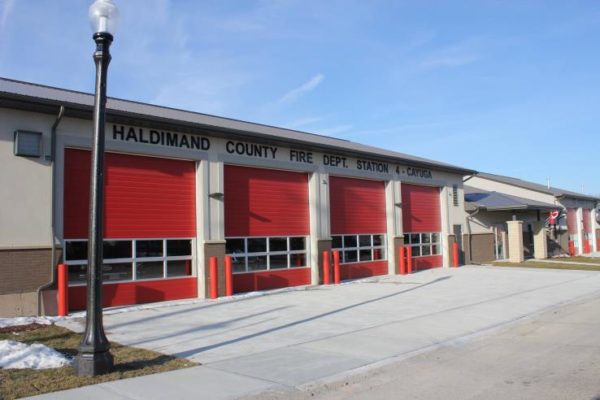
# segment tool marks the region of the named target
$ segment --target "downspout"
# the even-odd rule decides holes
[[[65,112],[65,107],[61,105],[55,121],[51,129],[51,138],[50,163],[52,179],[51,186],[51,255],[50,266],[51,276],[48,282],[37,289],[38,309],[38,315],[42,315],[42,309],[41,292],[53,286],[55,281],[56,255],[56,248],[55,207],[56,172],[55,167],[56,145],[56,132]]]

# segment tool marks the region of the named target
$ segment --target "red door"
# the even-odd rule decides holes
[[[309,216],[308,177],[307,173],[226,165],[224,170],[225,176],[225,230],[227,254],[233,256],[234,266],[234,293],[310,284],[310,269],[308,265],[308,237],[310,233]]]
[[[569,247],[571,255],[575,255],[579,253],[579,235],[577,227],[577,210],[570,207],[567,211],[567,225],[569,237]]]
[[[105,155],[104,272],[103,306],[114,306],[195,297],[197,293],[197,279],[192,276],[192,240],[196,237],[195,220],[195,162],[111,153]],[[69,301],[71,309],[85,309],[85,284],[89,196],[90,152],[86,150],[66,149],[64,171],[64,209],[63,222],[65,246],[65,259],[69,267],[70,288]]]
[[[591,217],[591,209],[584,209],[582,214],[583,218],[583,229],[584,234],[583,252],[588,255],[591,251],[592,230]]]
[[[418,269],[424,269],[428,268],[441,267],[443,263],[442,254],[440,195],[440,189],[437,187],[421,186],[403,183],[401,187],[402,195],[402,208],[404,239],[404,244],[412,247],[413,265]]]
[[[332,248],[340,250],[341,260],[341,279],[353,279],[376,275],[387,274],[386,237],[385,183],[380,181],[331,176],[329,181],[330,197],[331,232],[333,241]]]

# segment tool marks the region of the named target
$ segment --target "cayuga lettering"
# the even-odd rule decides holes
[[[423,178],[431,179],[432,175],[431,170],[427,169],[419,168],[408,167],[407,170],[407,175],[409,176],[413,176]]]

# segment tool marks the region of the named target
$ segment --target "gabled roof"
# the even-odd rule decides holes
[[[238,141],[251,139],[267,141],[271,143],[294,144],[323,151],[333,151],[348,153],[358,157],[377,159],[388,162],[415,165],[448,171],[462,175],[469,175],[476,172],[473,170],[445,163],[326,136],[221,117],[143,103],[112,98],[107,100],[107,121],[128,121],[131,125],[144,123],[160,124],[173,130],[180,130],[186,132],[209,132],[215,135],[237,136]],[[68,90],[8,79],[0,77],[0,106],[41,112],[56,113],[59,106],[64,106],[67,110],[65,115],[91,119],[94,98],[92,94]]]
[[[493,191],[487,191],[465,185],[464,188],[467,211],[473,211],[476,209],[481,209],[489,211],[531,210],[541,210],[545,211],[554,210],[561,208],[560,206],[506,194]]]
[[[552,195],[558,198],[571,198],[589,200],[598,201],[600,198],[598,197],[588,195],[553,187],[549,187],[546,185],[539,184],[511,177],[488,173],[480,172],[476,176],[495,181],[531,190]]]

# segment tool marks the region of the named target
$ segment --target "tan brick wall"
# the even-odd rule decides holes
[[[8,294],[34,292],[41,286],[48,282],[51,276],[51,249],[46,249],[0,250],[0,295]],[[57,251],[57,257],[61,252]]]
[[[481,234],[463,235],[463,244],[465,248],[465,258],[467,263],[484,264],[495,260],[494,241],[494,233],[483,233]]]
[[[508,261],[516,263],[523,262],[524,260],[523,234],[522,229],[523,221],[507,221],[508,229],[508,238],[509,248]]]
[[[218,296],[225,296],[225,282],[224,259],[226,252],[226,245],[225,241],[213,241],[204,243],[205,265],[205,288],[207,296],[209,298],[210,290],[210,257],[215,256],[218,258]]]
[[[397,236],[392,238],[394,244],[395,260],[397,260],[396,264],[394,267],[395,274],[399,274],[399,263],[400,257],[399,250],[400,252],[400,247],[404,245],[404,236]]]

